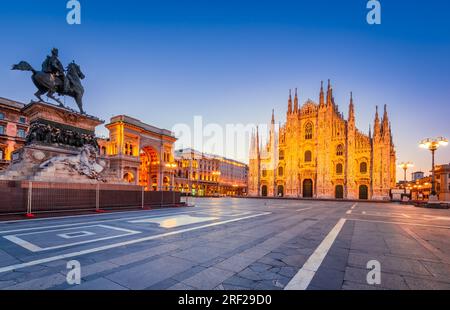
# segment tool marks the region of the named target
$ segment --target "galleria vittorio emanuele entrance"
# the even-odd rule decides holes
[[[110,132],[110,137],[109,141],[99,141],[101,148],[106,148],[106,154],[111,160],[111,167],[116,170],[123,180],[129,183],[142,186],[148,191],[168,190],[170,186],[171,175],[172,171],[167,168],[173,161],[173,143],[177,140],[169,130],[157,128],[125,115],[121,115],[112,118],[110,123],[106,125]]]

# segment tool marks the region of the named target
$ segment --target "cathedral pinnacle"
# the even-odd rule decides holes
[[[291,89],[289,89],[289,93],[288,106],[288,114],[291,114],[292,112],[292,100]]]
[[[323,107],[325,103],[324,102],[324,94],[323,85],[323,81],[321,81],[320,97],[319,102],[319,106],[322,107]]]
[[[294,106],[294,113],[298,113],[298,107],[299,109],[298,103],[298,99],[297,88],[295,88]]]

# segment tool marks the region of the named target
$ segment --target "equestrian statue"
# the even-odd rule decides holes
[[[73,98],[78,106],[81,114],[85,114],[83,107],[83,103],[82,99],[84,94],[84,89],[81,82],[85,77],[79,66],[74,61],[67,66],[66,71],[64,68],[58,57],[59,57],[58,49],[54,48],[51,52],[51,55],[46,58],[42,64],[42,71],[36,71],[27,61],[22,61],[17,64],[12,66],[12,70],[28,71],[32,71],[32,80],[38,90],[34,95],[41,101],[43,101],[41,97],[42,95],[47,94],[47,96],[55,101],[62,107],[64,106],[60,99],[54,96],[55,92],[60,96],[68,96]]]

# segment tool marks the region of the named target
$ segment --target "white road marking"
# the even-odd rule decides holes
[[[110,226],[104,225],[93,225],[89,226],[78,227],[74,229],[83,228],[96,227],[100,227],[108,229],[116,230],[126,232],[123,234],[110,236],[93,239],[87,240],[55,246],[42,248],[18,237],[21,236],[32,235],[48,233],[67,230],[71,229],[64,229],[44,231],[35,232],[15,235],[4,236],[4,238],[32,252],[38,252],[57,249],[78,245],[83,244],[123,237],[140,233],[142,232],[127,229]]]
[[[9,236],[4,236],[4,238],[26,249],[32,252],[37,252],[42,251],[42,248],[39,247],[27,241],[20,238],[15,235],[7,235]]]
[[[190,211],[180,212],[174,213],[158,214],[150,215],[146,215],[124,218],[119,218],[100,220],[94,221],[80,222],[74,223],[62,224],[47,226],[42,226],[26,228],[10,230],[0,231],[0,234],[13,233],[26,231],[39,230],[64,227],[69,227],[81,225],[92,224],[105,223],[119,221],[124,221],[144,218],[155,217],[159,217],[163,215],[170,215],[187,214],[195,212],[202,214],[208,214],[212,213],[205,210],[194,210]],[[231,215],[221,215],[224,216],[233,216]]]
[[[287,290],[305,290],[309,285],[324,259],[335,240],[345,223],[346,219],[341,218],[338,222],[325,238],[314,252],[308,259],[303,266],[298,272],[291,280],[284,289]]]
[[[165,237],[183,233],[200,229],[217,226],[242,220],[267,215],[272,213],[270,211],[262,213],[251,215],[244,217],[238,218],[207,224],[201,226],[188,228],[179,230],[156,235],[146,237],[122,242],[89,249],[81,251],[64,254],[23,263],[2,267],[0,269],[0,273],[11,271],[28,267],[64,259],[70,258],[102,251],[120,247],[152,240]]]
[[[438,216],[422,215],[428,219],[426,220],[445,220],[449,221],[450,219],[450,217]]]
[[[354,203],[356,204],[353,204],[351,208],[352,210],[356,207],[358,203]]]
[[[103,214],[101,213],[86,214],[78,215],[73,215],[59,216],[43,218],[36,218],[17,220],[0,221],[0,225],[7,224],[26,222],[30,223],[34,222],[45,221],[49,221],[59,219],[77,218],[86,217],[95,217],[121,214],[122,215],[130,213],[147,212],[164,212],[169,210],[167,209],[154,209],[150,210],[140,209],[139,210],[127,211],[120,211]]]
[[[347,215],[348,213],[348,215],[352,213],[352,210],[348,210],[346,213]]]
[[[60,234],[57,234],[57,236],[65,239],[71,239],[83,237],[94,235],[95,235],[95,233],[87,231],[77,231],[73,232]]]
[[[166,216],[153,218],[149,218],[129,221],[127,222],[132,223],[150,223],[157,224],[163,228],[170,228],[203,222],[210,221],[219,219],[216,217],[197,217],[189,215],[172,215],[170,216]]]
[[[405,214],[399,213],[392,213],[386,212],[387,213],[371,212],[362,211],[361,214],[363,215],[375,217],[381,217],[400,218],[406,218],[411,219],[411,217]],[[419,219],[417,216],[415,219]]]
[[[297,212],[305,211],[313,208],[311,207],[307,207],[309,208],[305,208],[294,210]]]
[[[430,227],[437,228],[450,229],[450,226],[431,225],[427,224],[412,223],[404,222],[385,221],[377,220],[372,220],[358,219],[353,218],[347,220],[358,221],[367,222],[382,223],[389,224],[408,225],[413,226]]]

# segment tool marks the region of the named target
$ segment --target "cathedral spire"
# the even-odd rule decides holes
[[[354,117],[355,117],[354,113],[354,109],[353,98],[352,92],[350,92],[350,100],[349,109],[349,113],[348,117],[349,121],[353,121],[354,123]]]
[[[324,100],[324,94],[323,85],[323,81],[321,81],[321,87],[320,91],[319,106],[322,107],[323,107],[325,103]]]
[[[249,160],[255,159],[256,157],[256,143],[255,132],[254,128],[252,128],[250,144]]]
[[[387,106],[385,103],[384,108],[384,112],[382,122],[382,127],[383,133],[388,133],[389,131],[389,122],[387,110]]]
[[[376,106],[376,110],[374,126],[374,137],[378,137],[379,136],[381,132],[380,131],[380,122],[378,112],[378,106]]]
[[[298,103],[298,99],[297,88],[295,88],[294,106],[294,113],[298,113],[298,107],[299,109]]]
[[[260,150],[259,133],[259,126],[257,126],[256,129],[256,157],[259,158],[260,154]]]
[[[292,102],[291,89],[289,89],[289,93],[288,106],[288,114],[291,114],[292,112]]]
[[[332,88],[331,83],[329,78],[328,80],[327,97],[327,103],[326,101],[327,107],[331,107],[333,103],[333,99]]]
[[[271,124],[274,125],[275,123],[274,109],[272,109],[272,115]]]

